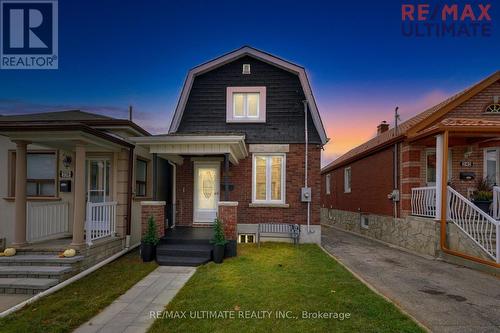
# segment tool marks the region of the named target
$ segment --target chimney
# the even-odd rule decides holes
[[[389,125],[386,121],[382,121],[377,127],[377,135],[379,135],[389,130]]]

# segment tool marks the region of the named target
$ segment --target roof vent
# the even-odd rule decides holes
[[[251,74],[251,68],[250,64],[243,64],[242,70],[242,74]]]
[[[381,134],[389,130],[389,125],[386,121],[382,121],[377,127],[377,135]]]

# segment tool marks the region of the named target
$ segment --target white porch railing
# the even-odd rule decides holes
[[[473,240],[473,241],[498,263],[500,263],[500,222],[489,215],[475,205],[455,190],[448,186],[447,197],[448,195],[448,218]]]
[[[34,242],[52,239],[68,235],[69,231],[69,227],[68,202],[27,202],[27,222],[26,237],[28,242]]]
[[[412,188],[411,207],[412,211],[412,215],[426,217],[435,217],[436,213],[436,186],[432,187],[422,187]]]
[[[492,211],[492,215],[495,220],[499,220],[500,218],[500,187],[498,186],[494,186],[493,189],[493,196]]]
[[[93,241],[106,237],[115,235],[116,231],[116,210],[117,202],[108,202],[96,203],[88,202],[87,204],[85,228],[86,240],[87,244],[91,245]]]

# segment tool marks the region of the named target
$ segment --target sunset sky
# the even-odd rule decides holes
[[[127,108],[131,103],[135,110],[135,121],[155,134],[166,132],[187,71],[194,66],[247,44],[276,55],[306,67],[331,142],[324,148],[323,165],[373,136],[380,121],[386,120],[392,124],[394,107],[399,105],[402,121],[500,69],[499,12],[495,6],[491,9],[493,37],[403,37],[401,31],[401,1],[314,2],[300,3],[264,1],[245,2],[225,1],[208,2],[126,1],[59,1],[59,69],[32,71],[0,70],[0,114],[28,113],[69,109],[79,109],[123,118],[127,116]]]

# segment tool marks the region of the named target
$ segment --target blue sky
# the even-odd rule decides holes
[[[308,1],[294,2],[255,1],[251,2],[229,1],[102,1],[64,0],[59,2],[59,70],[0,71],[0,114],[7,114],[76,108],[125,118],[128,105],[134,105],[137,122],[155,133],[165,133],[187,71],[198,64],[244,45],[251,45],[306,67],[331,141],[324,157],[326,162],[372,136],[379,121],[390,120],[394,106],[399,105],[403,119],[500,69],[499,10],[494,2],[490,10],[493,26],[492,37],[403,37],[401,31],[401,1]]]

